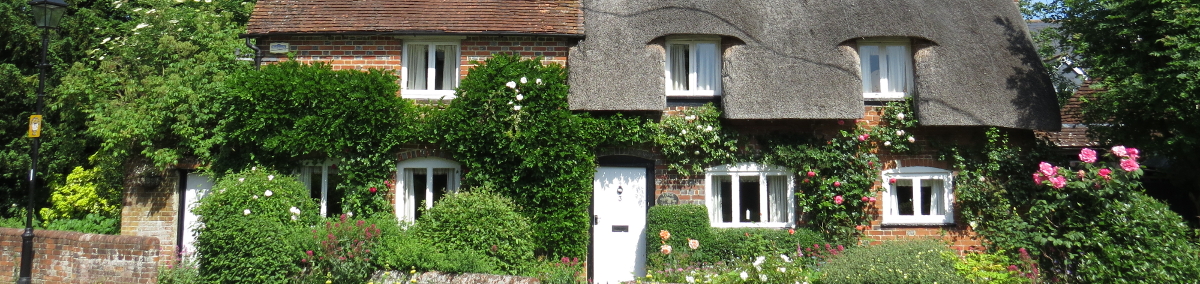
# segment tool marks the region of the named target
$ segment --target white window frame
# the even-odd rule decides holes
[[[911,46],[911,40],[907,39],[867,39],[858,41],[858,48],[863,96],[868,99],[902,99],[907,97],[914,87],[913,82],[913,54]],[[886,56],[888,47],[896,47],[898,46],[903,48],[901,63],[902,61],[906,65],[901,67],[904,71],[902,80],[904,80],[904,91],[898,91],[868,92],[875,84],[879,85],[881,90],[887,89],[890,80],[894,79],[895,75],[889,73],[889,60],[880,60],[880,78],[878,82],[873,82],[867,79],[869,75],[867,71],[869,60],[868,58],[873,55]],[[863,49],[867,46],[874,46],[881,54],[870,52]]]
[[[720,96],[722,92],[722,86],[721,82],[723,65],[722,58],[722,47],[720,37],[716,36],[683,36],[679,37],[670,37],[665,40],[664,50],[666,57],[664,68],[665,80],[665,88],[667,96],[678,97],[707,97]],[[684,44],[689,45],[689,50],[694,51],[689,53],[689,68],[688,75],[689,85],[688,90],[673,90],[673,85],[671,67],[674,63],[671,50],[671,46],[676,44]],[[714,58],[710,58],[716,61],[716,70],[710,70],[714,85],[712,90],[698,90],[700,75],[698,64],[697,44],[715,44],[715,49]]]
[[[301,163],[303,167],[296,172],[299,181],[304,185],[306,192],[310,192],[312,184],[311,175],[317,173],[311,170],[317,166],[320,170],[321,181],[315,181],[320,183],[321,191],[319,201],[319,210],[320,216],[327,216],[330,201],[329,196],[329,192],[334,189],[334,185],[329,185],[330,177],[337,162],[331,160],[321,161],[322,162],[309,161]],[[341,200],[334,200],[331,202],[341,202]]]
[[[447,184],[447,190],[451,192],[457,192],[461,184],[461,164],[447,159],[432,157],[423,157],[406,160],[399,163],[396,168],[396,179],[395,188],[392,189],[395,194],[394,210],[398,220],[415,221],[416,211],[419,206],[426,209],[431,208],[434,202],[431,198],[427,198],[423,204],[416,204],[416,190],[424,190],[426,198],[434,196],[433,187],[433,169],[444,169],[449,168],[454,170]],[[421,189],[411,188],[407,181],[412,177],[406,176],[405,169],[426,169],[426,174],[425,188]]]
[[[455,39],[445,39],[435,38],[433,39],[423,39],[405,40],[401,57],[401,69],[400,80],[401,94],[403,98],[416,99],[451,99],[455,98],[455,90],[460,82],[461,63],[462,59],[461,54],[461,40]],[[456,47],[454,55],[456,64],[454,66],[453,78],[454,88],[446,90],[434,90],[436,83],[432,78],[436,78],[436,68],[431,65],[426,68],[426,90],[411,90],[407,89],[408,85],[409,59],[410,47],[414,45],[423,45],[427,46],[427,58],[435,58],[436,50],[436,46],[441,45],[452,45]]]
[[[954,201],[953,176],[951,172],[943,169],[917,166],[918,167],[904,167],[883,171],[882,185],[885,190],[883,198],[882,224],[887,225],[941,225],[954,224],[954,216],[953,205]],[[944,215],[919,215],[924,201],[919,193],[921,179],[931,179],[942,180],[943,188],[942,201]],[[907,179],[912,180],[913,215],[899,215],[899,207],[896,187],[889,181],[893,178],[900,180]]]
[[[754,163],[737,163],[739,164],[717,166],[707,169],[705,179],[705,189],[706,205],[709,210],[710,224],[714,227],[750,227],[773,228],[785,228],[792,227],[795,223],[795,201],[796,181],[794,173],[784,168]],[[786,176],[786,183],[787,214],[785,222],[742,222],[735,216],[730,218],[731,222],[722,222],[720,215],[721,207],[717,199],[713,197],[714,192],[713,185],[714,176],[731,176],[732,181],[730,191],[732,212],[741,212],[739,178],[746,176],[759,177],[759,204],[760,220],[769,220],[768,210],[769,194],[768,186],[766,181],[768,176]]]

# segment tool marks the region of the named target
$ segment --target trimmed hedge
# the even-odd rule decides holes
[[[918,241],[893,241],[871,246],[853,247],[848,249],[839,257],[834,257],[819,268],[826,274],[822,282],[830,284],[849,283],[893,283],[897,284],[910,283],[938,283],[943,284],[966,283],[965,279],[957,273],[954,266],[955,261],[942,256],[949,249],[944,243],[930,240]]]
[[[794,254],[798,246],[825,243],[825,239],[819,234],[804,228],[790,230],[763,228],[712,228],[708,216],[707,208],[703,205],[685,204],[683,205],[663,205],[650,207],[647,217],[647,242],[648,268],[653,269],[661,268],[670,261],[676,264],[727,261],[731,261],[740,258],[751,258],[759,256],[773,256],[781,254]],[[672,236],[665,242],[674,249],[671,256],[661,254],[660,247],[663,243],[659,235],[661,230],[667,230]],[[694,251],[688,247],[688,238],[698,240],[701,245]]]
[[[409,246],[426,241],[439,251],[447,254],[448,260],[468,256],[478,256],[485,259],[477,262],[454,266],[466,271],[487,268],[490,263],[495,265],[496,273],[515,274],[525,264],[534,261],[534,252],[533,228],[529,219],[517,212],[517,208],[509,198],[484,190],[479,190],[447,195],[424,213],[415,225],[412,232],[416,239],[410,240]],[[404,244],[397,246],[403,248]]]

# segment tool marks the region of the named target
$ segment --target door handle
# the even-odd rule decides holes
[[[598,225],[598,223],[599,217],[597,215],[593,215],[592,221],[592,225]]]

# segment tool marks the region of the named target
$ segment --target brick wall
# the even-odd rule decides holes
[[[146,237],[87,234],[75,232],[34,230],[34,247],[35,258],[32,271],[33,283],[156,283],[159,254],[159,243],[157,238]],[[0,228],[0,280],[16,279],[19,272],[23,229],[9,228]]]
[[[136,178],[127,178],[123,196],[123,208],[121,214],[121,235],[126,236],[155,237],[158,241],[154,243],[159,246],[158,250],[163,261],[173,260],[176,250],[179,193],[177,189],[179,180],[178,171],[165,171],[161,184],[153,188],[149,188],[138,184]]]
[[[403,43],[412,36],[392,36],[388,35],[366,36],[314,35],[312,36],[273,36],[259,39],[257,44],[264,52],[264,64],[288,59],[287,54],[275,54],[267,53],[269,43],[285,42],[290,44],[290,50],[295,54],[294,59],[303,62],[328,62],[334,70],[353,69],[377,69],[392,70],[398,77],[403,63]],[[471,60],[483,61],[495,54],[517,54],[524,58],[542,57],[544,62],[566,65],[570,39],[561,37],[529,36],[460,36],[460,76],[465,76],[472,66]]]

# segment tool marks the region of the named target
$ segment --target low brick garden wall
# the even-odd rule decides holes
[[[61,231],[34,230],[34,263],[32,274],[34,283],[155,283],[157,279],[157,263],[159,256],[158,238],[150,237],[108,235]],[[0,282],[16,281],[19,272],[21,257],[23,229],[9,228],[0,228]]]

